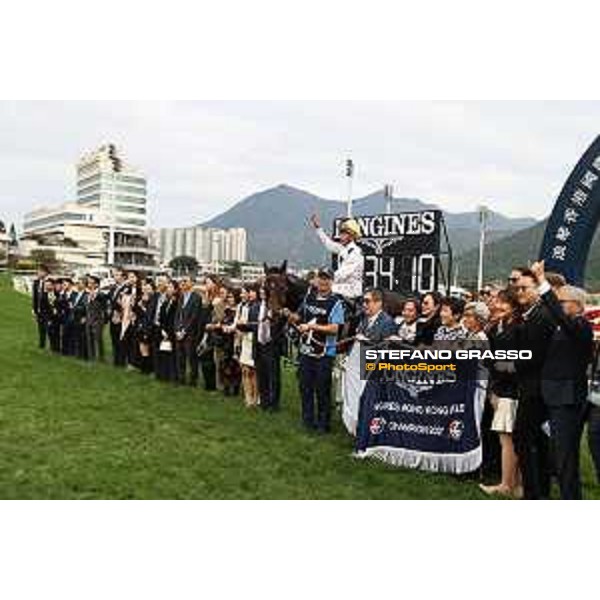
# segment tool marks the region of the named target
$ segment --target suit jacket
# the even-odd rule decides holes
[[[397,333],[398,328],[392,317],[382,310],[373,323],[369,323],[367,315],[363,316],[357,330],[357,334],[363,334],[370,342],[378,343]]]
[[[54,291],[50,292],[42,291],[40,297],[38,319],[43,322],[53,325],[60,325],[60,309],[58,296]]]
[[[44,280],[38,278],[33,281],[32,294],[32,308],[36,316],[39,316],[41,306],[44,284]]]
[[[87,315],[88,293],[85,291],[80,294],[79,292],[74,292],[72,296],[72,300],[70,301],[72,309],[72,318],[74,325],[79,326],[85,324],[86,319]]]
[[[566,315],[553,291],[549,290],[542,295],[542,301],[547,309],[547,313],[552,323],[556,327],[551,339],[542,369],[542,395],[547,406],[558,406],[578,404],[584,404],[587,400],[588,388],[587,371],[593,356],[593,333],[592,328],[588,321],[582,316],[571,318]]]
[[[78,293],[72,290],[68,292],[62,292],[59,296],[59,304],[60,320],[63,325],[72,325],[74,321],[73,308],[73,303]]]
[[[108,299],[106,295],[98,290],[95,297],[93,299],[90,293],[88,297],[88,302],[86,306],[86,322],[89,327],[94,327],[103,325],[106,321],[106,315]]]
[[[167,299],[161,304],[159,319],[160,332],[159,340],[163,340],[162,332],[164,331],[167,335],[169,340],[173,343],[175,342],[175,320],[178,309],[178,302],[173,298]]]
[[[115,324],[121,322],[123,309],[119,300],[126,286],[123,283],[118,285],[113,285],[110,290],[108,296],[108,301],[107,305],[108,311],[108,319]]]
[[[556,327],[550,318],[547,308],[541,300],[523,315],[523,321],[516,326],[515,339],[517,350],[530,350],[532,354],[532,360],[519,360],[515,361],[518,382],[522,400],[526,402],[528,398],[541,399],[541,385],[542,371],[550,341]]]
[[[414,345],[424,345],[431,346],[434,340],[435,334],[441,325],[441,321],[439,313],[427,320],[422,318],[418,319],[416,329],[416,334],[414,342]]]
[[[197,341],[200,331],[200,321],[202,305],[202,301],[199,295],[195,292],[191,292],[187,304],[185,304],[185,297],[182,293],[178,301],[174,324],[176,333],[180,332],[184,332],[184,338],[190,338]]]

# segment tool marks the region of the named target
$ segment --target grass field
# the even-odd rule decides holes
[[[18,499],[98,498],[281,499],[476,499],[482,497],[475,483],[447,476],[393,469],[375,462],[356,462],[349,457],[353,445],[337,418],[334,434],[326,438],[306,435],[299,425],[299,404],[293,372],[287,372],[282,412],[275,414],[247,411],[238,399],[224,399],[220,394],[162,384],[135,373],[50,355],[36,348],[36,333],[28,299],[11,290],[9,278],[0,276],[0,497]],[[586,447],[584,459],[585,496],[600,498],[600,487],[593,485],[589,458]]]

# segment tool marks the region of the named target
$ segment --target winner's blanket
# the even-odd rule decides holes
[[[344,400],[343,419],[349,431],[356,436],[356,449],[359,456],[377,458],[393,465],[430,471],[460,474],[474,471],[481,465],[482,455],[480,425],[487,384],[476,361],[461,364],[463,376],[450,381],[438,374],[409,375],[404,379],[391,382],[360,380],[360,349],[357,343],[346,364],[343,385]]]

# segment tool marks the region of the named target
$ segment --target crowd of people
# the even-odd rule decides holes
[[[488,477],[497,474],[499,481],[493,485],[480,484],[486,494],[542,499],[549,498],[551,477],[556,476],[562,499],[580,499],[582,495],[580,471],[580,450],[584,427],[588,423],[588,441],[597,476],[600,483],[600,407],[590,402],[588,381],[598,377],[598,361],[592,328],[584,315],[586,295],[583,290],[566,284],[562,276],[545,272],[543,262],[537,262],[530,268],[514,268],[505,286],[488,286],[467,299],[443,296],[435,291],[404,302],[401,321],[395,322],[383,313],[381,294],[371,291],[365,295],[367,313],[373,312],[370,321],[373,335],[366,336],[373,341],[396,340],[416,346],[429,346],[438,342],[467,342],[484,343],[489,350],[529,350],[532,360],[485,360],[484,365],[488,371],[487,398],[482,425],[484,460],[482,474]]]
[[[551,476],[557,477],[562,499],[581,499],[580,447],[586,421],[590,448],[600,482],[600,407],[588,402],[588,379],[597,369],[591,326],[584,317],[585,291],[567,285],[560,275],[545,273],[543,263],[513,270],[505,286],[488,286],[467,298],[444,297],[436,291],[403,301],[401,316],[386,314],[384,291],[377,289],[362,290],[362,265],[356,221],[341,227],[342,241],[335,243],[322,232],[317,218],[312,220],[322,242],[341,258],[337,272],[325,267],[316,272],[297,311],[272,311],[264,280],[235,288],[215,276],[173,278],[165,275],[142,279],[137,273],[114,269],[112,286],[102,290],[96,277],[52,277],[42,266],[33,287],[33,311],[38,325],[40,349],[49,344],[51,351],[89,361],[105,361],[104,330],[109,329],[114,366],[133,369],[177,385],[199,386],[201,378],[204,389],[228,396],[242,395],[245,406],[274,412],[281,408],[281,360],[288,350],[288,331],[297,335],[297,362],[303,426],[312,433],[326,434],[331,430],[332,374],[345,325],[358,314],[359,324],[351,330],[353,340],[394,341],[417,346],[464,340],[488,343],[494,349],[531,349],[533,361],[489,361],[488,397],[482,424],[484,459],[482,475],[499,477],[495,485],[480,485],[484,493],[536,499],[549,497]]]

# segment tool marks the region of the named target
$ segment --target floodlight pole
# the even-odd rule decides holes
[[[479,253],[478,268],[478,286],[477,291],[479,291],[483,288],[484,268],[484,255],[487,227],[487,223],[489,214],[489,210],[483,205],[479,207],[480,233]]]
[[[352,217],[352,189],[354,170],[354,164],[352,159],[347,159],[346,164],[346,177],[348,182],[347,197],[347,217],[350,218]]]
[[[393,186],[388,184],[384,186],[385,208],[386,214],[391,214],[392,210],[393,190]]]

